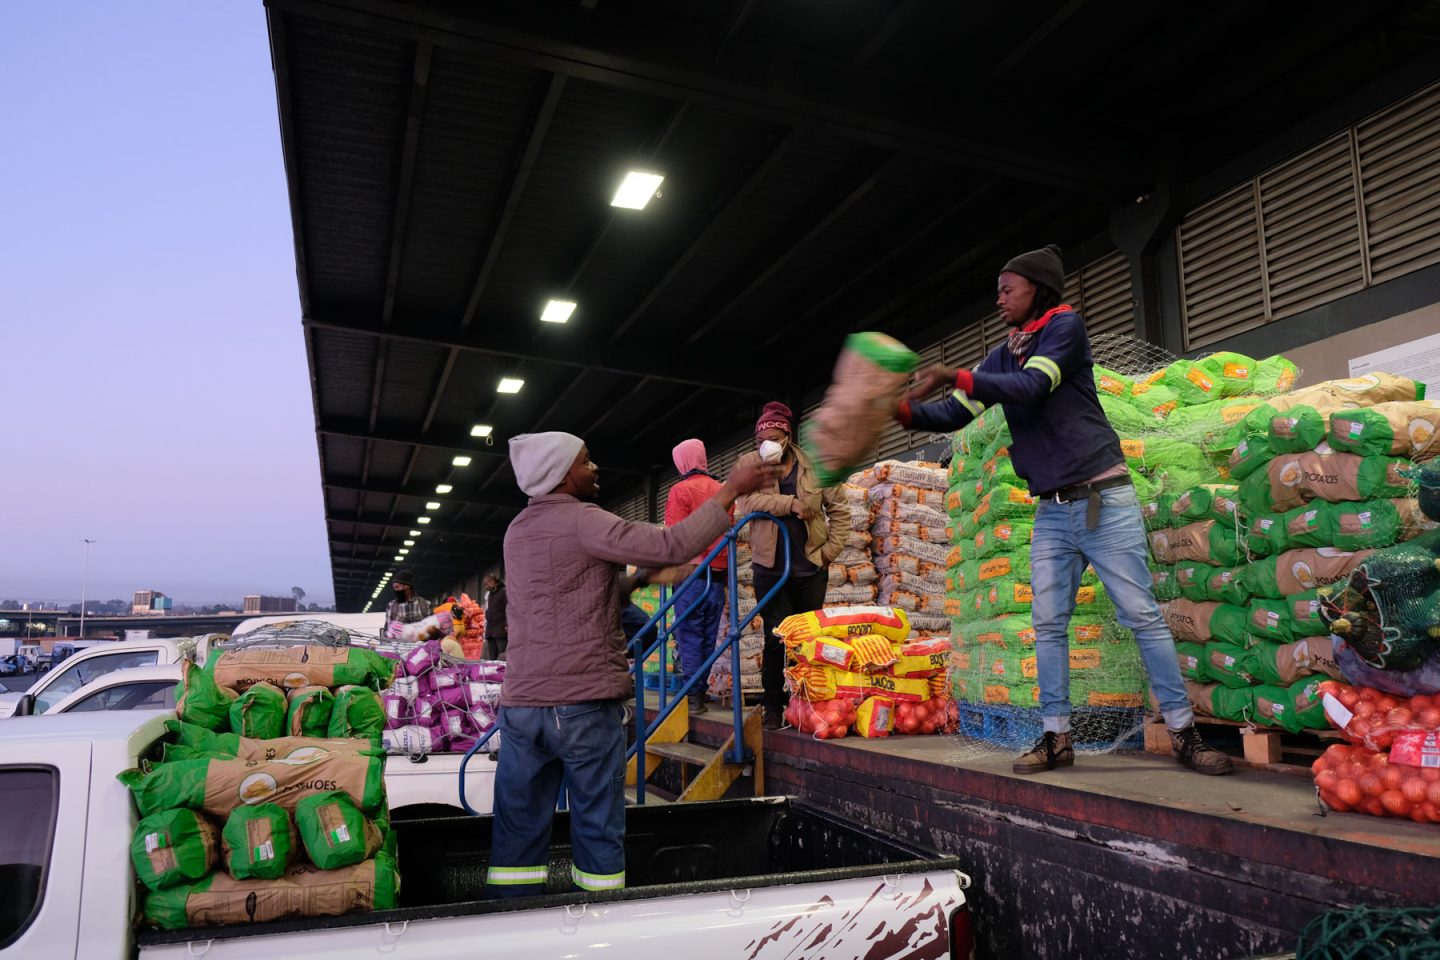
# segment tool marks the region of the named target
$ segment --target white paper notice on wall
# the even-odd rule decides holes
[[[1407,377],[1426,384],[1429,389],[1427,396],[1434,397],[1440,394],[1440,334],[1436,334],[1383,350],[1353,358],[1349,362],[1350,377],[1355,377],[1374,372],[1385,372]]]

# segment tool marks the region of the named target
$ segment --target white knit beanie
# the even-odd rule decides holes
[[[509,442],[510,461],[519,486],[528,497],[547,495],[563,482],[584,445],[580,438],[565,432],[545,432],[513,436]]]

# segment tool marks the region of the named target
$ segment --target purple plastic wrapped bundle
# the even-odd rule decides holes
[[[440,687],[434,695],[443,703],[449,706],[458,707],[469,706],[466,694],[466,687],[455,685]]]
[[[482,734],[495,725],[497,721],[497,708],[490,703],[482,701],[471,706],[469,714],[475,729]]]
[[[388,753],[416,756],[439,751],[444,747],[446,740],[441,729],[415,725],[408,725],[393,729],[388,729],[382,732],[382,744]]]
[[[478,661],[467,664],[470,680],[489,683],[503,683],[506,665],[504,661]]]
[[[448,736],[445,738],[447,747],[451,753],[462,753],[467,752],[478,742],[479,736],[465,735],[467,736]],[[487,750],[494,742],[494,738],[492,738],[492,743],[487,745]]]
[[[402,663],[406,673],[413,677],[420,677],[429,673],[440,660],[442,651],[439,640],[431,640],[415,647],[406,653],[402,659]]]
[[[426,726],[433,726],[438,723],[443,705],[435,694],[422,694],[415,702],[413,715],[415,724]]]
[[[385,715],[387,728],[395,728],[406,725],[409,721],[413,711],[409,700],[400,695],[388,690],[381,694],[381,700]]]
[[[441,713],[441,721],[438,728],[443,734],[450,738],[473,735],[476,729],[473,719],[466,710],[453,707],[444,707]]]
[[[468,681],[468,672],[459,666],[442,665],[435,668],[431,675],[435,690],[440,691],[458,687]]]
[[[402,697],[409,703],[413,703],[421,692],[419,678],[407,676],[397,676],[388,691]]]
[[[466,703],[471,706],[482,703],[497,703],[503,687],[497,683],[470,681],[464,688]]]

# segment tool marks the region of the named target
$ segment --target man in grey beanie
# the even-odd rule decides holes
[[[599,494],[598,471],[583,440],[570,434],[554,433],[515,436],[510,442],[510,461],[520,487],[531,499],[506,532],[503,558],[507,577],[508,663],[498,722],[502,743],[496,776],[493,852],[486,880],[490,897],[543,895],[548,874],[550,830],[562,778],[569,791],[574,886],[590,892],[624,887],[625,739],[621,705],[633,689],[619,617],[622,596],[617,574],[628,564],[650,569],[686,563],[702,552],[731,526],[729,511],[737,497],[776,481],[778,468],[761,464],[738,466],[718,491],[678,524],[667,528],[626,521],[594,504]]]

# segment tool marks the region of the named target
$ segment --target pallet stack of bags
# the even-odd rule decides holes
[[[1219,460],[1213,481],[1176,493],[1161,492],[1145,507],[1157,583],[1197,714],[1298,732],[1326,728],[1320,682],[1341,676],[1329,630],[1321,618],[1320,600],[1327,586],[1343,581],[1374,550],[1417,535],[1427,526],[1413,497],[1408,473],[1416,447],[1406,428],[1437,409],[1423,401],[1423,386],[1404,378],[1375,373],[1261,399],[1221,431],[1207,433],[1206,453]]]
[[[1008,450],[1011,437],[999,408],[984,413],[955,436],[946,503],[955,531],[949,556],[945,610],[952,623],[951,692],[960,705],[961,730],[973,737],[1017,742],[1038,726],[1039,693],[1031,612],[1033,592],[1029,557],[1037,504],[1015,472]],[[1114,618],[1114,611],[1092,570],[1086,569],[1077,593],[1070,633],[1071,700],[1078,714],[1138,710],[1143,704],[1143,673],[1136,648]],[[986,722],[999,716],[1022,721],[1018,724]]]
[[[839,606],[790,616],[776,628],[786,645],[790,665],[785,672],[791,696],[785,719],[795,728],[818,739],[837,739],[852,733],[866,738],[947,732],[955,730],[955,710],[947,692],[948,639],[915,636],[905,609],[879,606]]]
[[[728,634],[731,621],[731,606],[735,605],[738,616],[742,622],[756,607],[749,537],[750,525],[746,524],[737,535],[736,596],[730,596],[727,590],[726,604],[722,614],[721,636]],[[740,688],[742,693],[758,693],[762,690],[763,628],[761,617],[757,615],[744,628],[740,639],[741,667]],[[712,696],[719,699],[728,699],[734,690],[732,656],[720,656],[712,668],[709,679],[709,691]]]
[[[392,662],[365,648],[305,646],[221,652],[202,670],[186,660],[177,705],[160,760],[119,775],[133,797],[140,818],[130,846],[136,876],[147,890],[141,910],[145,924],[163,929],[275,920],[394,908],[400,883],[383,779],[385,755],[379,739],[383,718],[378,691],[388,688],[394,671]]]
[[[874,603],[878,594],[880,577],[872,550],[872,509],[868,498],[869,488],[865,484],[868,474],[873,477],[873,471],[863,471],[852,476],[840,489],[850,511],[850,525],[845,546],[840,555],[829,566],[825,606],[831,606]]]
[[[945,636],[950,625],[945,615],[946,563],[950,542],[950,520],[945,511],[946,469],[938,464],[886,460],[861,473],[860,485],[866,488],[871,521],[871,548],[879,577],[876,601],[880,605],[905,609],[917,638]]]

